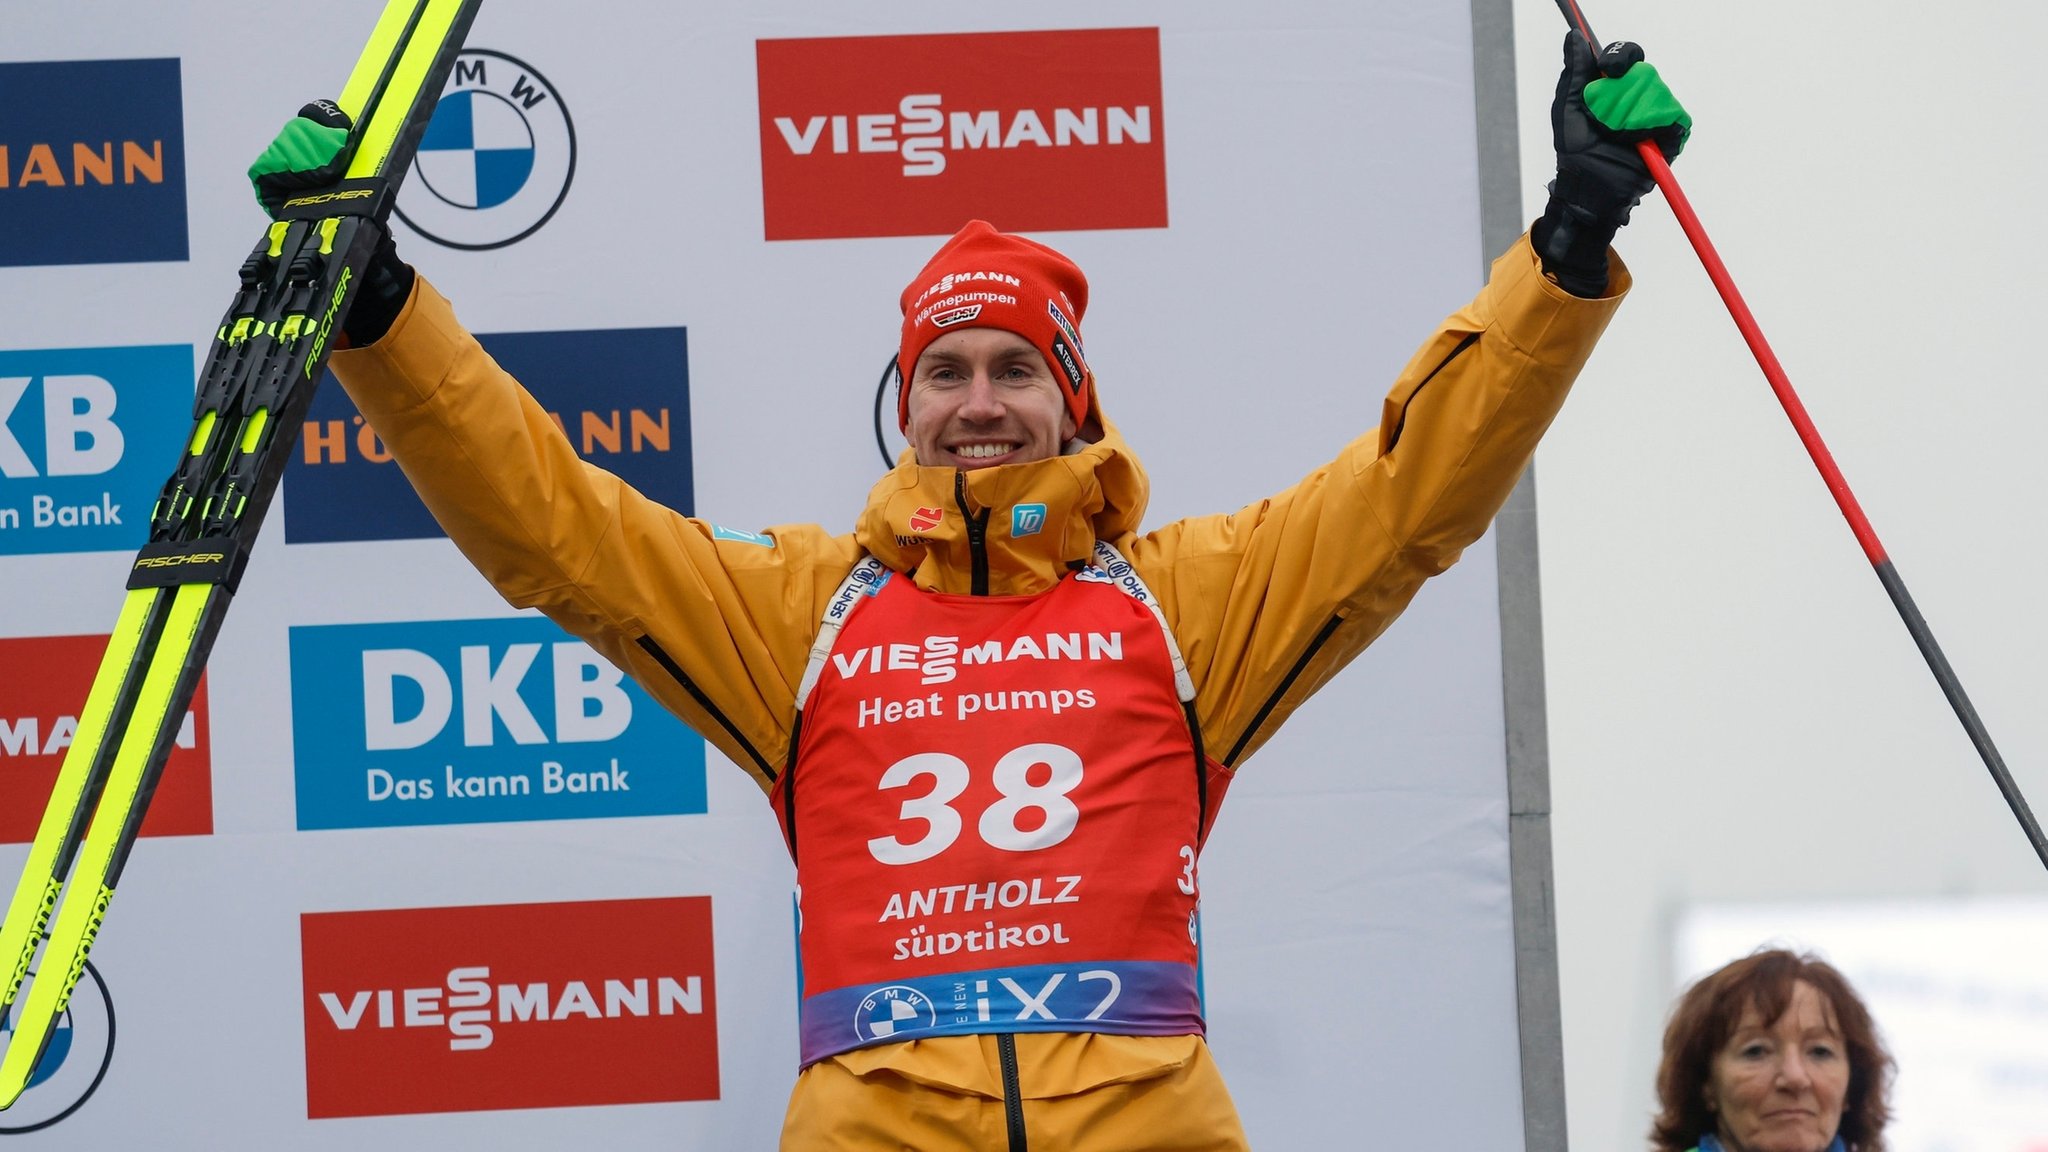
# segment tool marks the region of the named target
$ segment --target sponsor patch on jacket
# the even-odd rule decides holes
[[[1012,509],[1010,534],[1012,538],[1022,538],[1037,534],[1045,527],[1048,513],[1047,506],[1042,503],[1016,504]]]
[[[743,543],[772,548],[774,543],[771,533],[755,533],[732,529],[713,524],[713,539]]]

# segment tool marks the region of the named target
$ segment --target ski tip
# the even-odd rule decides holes
[[[13,1061],[6,1061],[7,1068],[0,1068],[0,1112],[13,1107],[25,1090],[30,1075],[16,1072],[12,1067]],[[7,1046],[6,1051],[10,1056],[16,1047],[28,1042],[16,1036]]]

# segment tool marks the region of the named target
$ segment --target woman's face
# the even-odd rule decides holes
[[[1707,1105],[1717,1116],[1718,1136],[1730,1152],[1823,1152],[1833,1140],[1840,1123],[1851,1072],[1846,1049],[1827,1000],[1813,985],[1797,980],[1789,1005],[1776,1021],[1764,1022],[1752,1003],[1728,1040],[1714,1058],[1705,1090]]]

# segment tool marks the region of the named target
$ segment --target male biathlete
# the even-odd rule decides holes
[[[1233,774],[1295,708],[1384,630],[1419,588],[1486,531],[1629,284],[1608,243],[1652,183],[1631,142],[1653,136],[1675,156],[1690,122],[1632,45],[1596,53],[1571,36],[1552,112],[1559,170],[1541,220],[1494,264],[1488,286],[1423,344],[1386,397],[1381,425],[1289,489],[1232,514],[1185,519],[1140,535],[1148,480],[1106,416],[1078,334],[1089,296],[1082,271],[1054,249],[973,221],[947,242],[902,292],[900,423],[910,445],[848,535],[804,525],[733,534],[655,503],[579,457],[548,415],[458,324],[448,302],[385,246],[373,261],[332,367],[451,539],[514,606],[536,608],[605,655],[756,779],[768,796],[796,864],[800,911],[801,1067],[782,1134],[784,1149],[1242,1149],[1246,1138],[1204,1039],[1195,981],[1199,850]],[[250,170],[265,203],[330,179],[346,131],[309,107]]]

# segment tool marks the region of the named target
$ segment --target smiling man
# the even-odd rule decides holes
[[[920,463],[969,469],[1035,461],[1060,454],[1088,417],[1089,379],[1081,354],[1077,318],[1086,305],[1087,285],[1079,269],[1058,252],[1025,238],[1002,235],[988,223],[974,220],[949,241],[903,293],[904,326],[897,364],[911,366],[899,395],[899,419]]]
[[[1553,113],[1560,168],[1544,217],[1494,265],[1489,285],[1424,343],[1386,396],[1380,423],[1292,487],[1234,511],[1140,530],[1149,488],[1139,461],[1106,416],[1081,340],[1089,284],[1058,251],[976,220],[948,241],[902,292],[900,424],[912,446],[876,485],[852,533],[803,524],[732,533],[657,504],[578,456],[549,415],[480,349],[443,298],[384,246],[372,262],[332,367],[450,537],[514,606],[538,608],[628,672],[753,777],[768,795],[796,866],[800,920],[800,1072],[783,1131],[784,1149],[1243,1149],[1246,1140],[1207,1044],[1196,981],[1200,850],[1230,780],[1296,708],[1386,628],[1492,522],[1629,283],[1607,244],[1651,183],[1630,140],[1656,134],[1674,156],[1686,121],[1653,71],[1621,55],[1603,80],[1591,50],[1571,39]],[[321,180],[347,131],[298,120],[251,172],[265,201]]]
[[[1019,335],[996,329],[969,329],[943,335],[922,352],[902,400],[912,415],[904,428],[919,461],[968,469],[1028,462],[1059,454],[1060,447],[1076,435],[1077,425],[1039,351]]]

